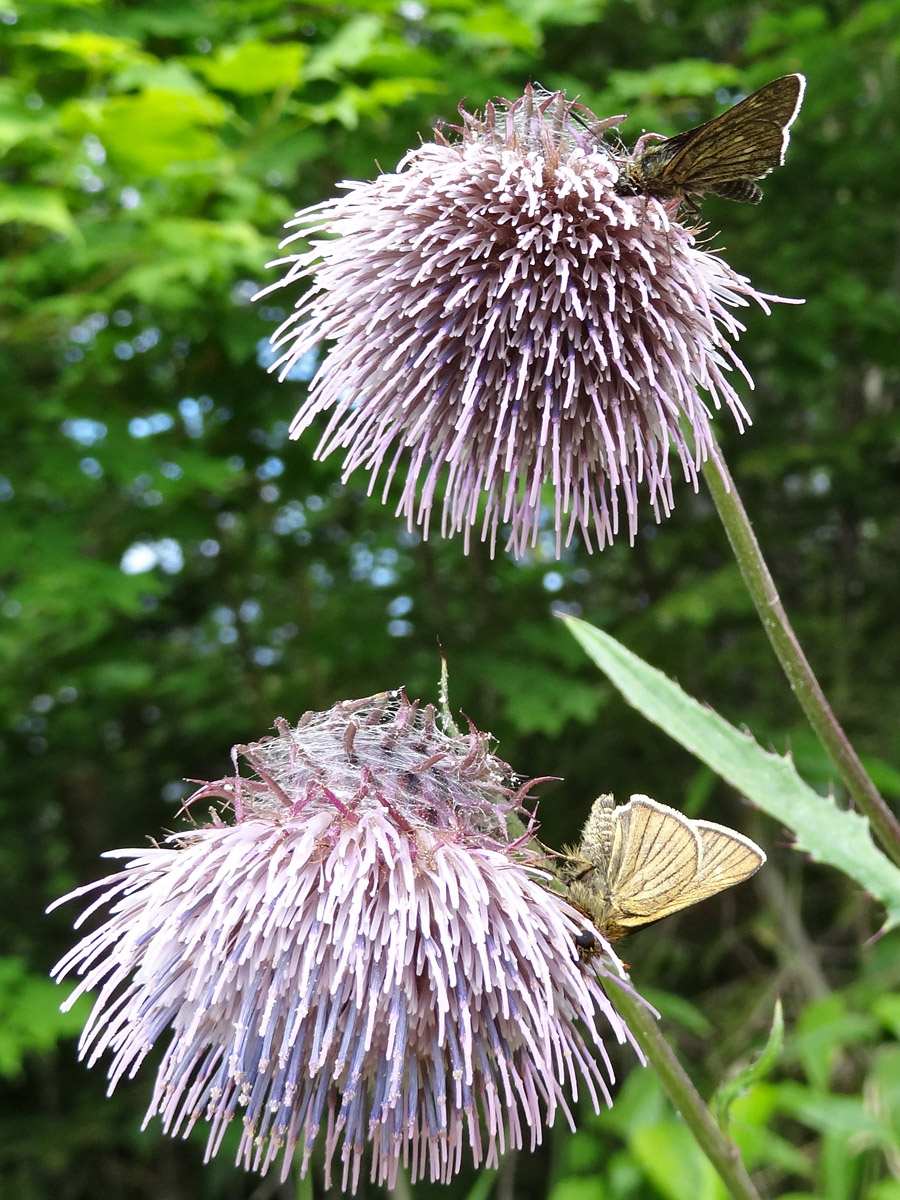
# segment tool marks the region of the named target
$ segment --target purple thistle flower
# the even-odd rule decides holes
[[[749,417],[725,373],[735,366],[753,386],[731,343],[744,328],[729,309],[779,299],[759,293],[674,218],[678,204],[616,195],[617,161],[597,136],[606,125],[559,93],[545,96],[528,89],[521,99],[488,107],[482,119],[464,112],[455,142],[438,132],[434,141],[409,152],[394,171],[367,182],[345,181],[346,194],[297,213],[285,245],[308,238],[310,248],[271,263],[289,268],[265,293],[309,279],[313,285],[273,336],[281,379],[321,340],[332,344],[291,427],[296,438],[323,412],[331,413],[316,456],[344,449],[344,477],[360,466],[370,472],[369,492],[384,472],[383,501],[403,460],[409,464],[397,511],[428,534],[433,507],[442,503],[442,535],[479,531],[494,551],[500,523],[509,529],[508,549],[521,556],[539,537],[544,484],[551,484],[557,556],[579,528],[589,549],[612,542],[624,503],[629,539],[634,540],[642,480],[657,521],[672,509],[671,450],[696,490],[700,463],[713,453],[707,397],[717,409],[724,402],[741,428]]]
[[[540,855],[527,847],[535,822],[517,839],[507,833],[507,818],[517,813],[530,783],[514,790],[509,768],[489,752],[486,734],[447,735],[436,726],[435,714],[394,691],[304,716],[295,728],[280,720],[277,736],[237,749],[256,774],[205,784],[191,799],[224,798],[236,818],[168,837],[162,846],[109,854],[130,860],[124,869],[62,898],[100,892],[76,924],[101,907],[110,914],[53,968],[57,980],[76,972],[83,977],[66,1006],[87,990],[99,990],[79,1047],[90,1066],[109,1051],[110,1090],[136,1070],[158,1039],[168,1038],[145,1123],[158,1114],[167,1133],[185,1135],[204,1117],[210,1124],[206,1158],[216,1154],[232,1118],[243,1122],[238,1163],[264,1174],[280,1154],[284,1179],[296,1154],[304,1176],[316,1145],[322,1145],[327,1183],[337,1157],[343,1190],[356,1191],[367,1144],[373,1180],[393,1187],[401,1163],[416,1178],[446,1182],[459,1170],[466,1147],[474,1164],[494,1165],[507,1147],[535,1146],[560,1111],[572,1123],[570,1103],[583,1087],[596,1108],[609,1102],[612,1071],[602,1038],[604,1027],[619,1043],[634,1041],[601,986],[624,973],[612,950],[586,958],[578,950],[592,926],[547,886]]]

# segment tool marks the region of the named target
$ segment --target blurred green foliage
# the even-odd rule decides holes
[[[572,839],[595,793],[640,791],[747,830],[771,855],[755,883],[635,936],[626,950],[636,984],[652,987],[672,1037],[705,1095],[765,1046],[776,994],[783,997],[788,1035],[779,1064],[731,1104],[731,1123],[763,1196],[900,1198],[900,944],[895,933],[868,945],[882,914],[835,871],[802,862],[777,829],[626,708],[551,615],[554,605],[584,615],[795,763],[807,781],[824,790],[831,775],[766,647],[706,497],[680,490],[670,521],[593,558],[575,546],[557,564],[548,541],[521,564],[410,535],[357,477],[341,484],[338,461],[313,462],[314,434],[287,441],[303,380],[278,385],[262,370],[260,345],[282,315],[275,304],[249,304],[291,212],[394,163],[436,121],[534,80],[570,91],[600,114],[628,111],[625,137],[687,128],[780,73],[803,69],[810,83],[785,167],[767,181],[759,210],[710,199],[703,208],[731,263],[764,291],[807,298],[804,307],[749,314],[742,353],[757,381],[745,436],[717,422],[729,461],[806,649],[858,748],[896,799],[900,660],[897,613],[900,287],[896,178],[900,177],[900,7],[895,0],[823,4],[557,0],[314,3],[40,0],[0,12],[0,324],[0,721],[4,785],[0,808],[0,1070],[3,1074],[0,1192],[19,1198],[292,1196],[235,1171],[226,1154],[203,1168],[201,1137],[184,1144],[139,1131],[150,1071],[106,1101],[102,1073],[76,1065],[70,1036],[80,1021],[57,1013],[44,972],[71,941],[70,912],[41,913],[54,896],[105,871],[98,854],[174,827],[185,778],[217,778],[229,769],[229,746],[263,736],[275,719],[404,683],[412,696],[437,699],[438,638],[449,659],[453,704],[500,738],[500,753],[521,773],[565,777],[542,789],[545,840]],[[497,1191],[556,1200],[702,1200],[720,1187],[649,1076],[622,1057],[616,1108],[554,1133],[536,1156],[501,1168]],[[450,1195],[485,1195],[485,1181],[462,1176]]]

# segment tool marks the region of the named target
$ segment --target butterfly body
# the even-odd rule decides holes
[[[692,819],[645,796],[633,795],[627,804],[617,807],[611,794],[596,799],[577,847],[565,849],[557,870],[570,902],[590,919],[608,941],[616,941],[631,930],[696,903],[750,877],[765,861],[765,854],[749,838],[715,823]]]
[[[740,202],[759,203],[763,193],[755,181],[783,163],[790,138],[789,130],[799,111],[805,89],[805,76],[793,73],[772,81],[715,119],[670,138],[657,139],[657,135],[644,135],[638,142],[631,156],[620,162],[616,193],[625,196],[644,196],[666,201],[710,192]]]

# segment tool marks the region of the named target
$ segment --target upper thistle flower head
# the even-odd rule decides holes
[[[477,532],[494,547],[500,529],[517,555],[536,542],[545,505],[555,530],[556,552],[579,530],[589,547],[610,543],[623,519],[633,540],[642,488],[658,520],[673,506],[670,460],[674,451],[695,488],[699,464],[711,453],[710,406],[727,405],[740,426],[748,417],[726,374],[732,365],[744,370],[731,345],[743,328],[731,310],[765,298],[674,218],[677,205],[615,193],[620,165],[597,135],[605,125],[559,93],[546,95],[529,88],[519,100],[489,105],[482,118],[462,111],[462,126],[408,153],[396,169],[369,182],[346,182],[344,195],[297,213],[285,245],[301,238],[308,247],[277,261],[288,270],[270,289],[312,282],[273,338],[282,379],[321,340],[331,343],[292,426],[297,437],[323,412],[330,413],[317,454],[343,449],[345,475],[362,466],[388,490],[396,472],[407,472],[397,510],[428,533],[433,507],[440,506],[442,534]]]
[[[321,1154],[327,1182],[338,1159],[341,1188],[355,1192],[365,1152],[371,1154],[371,1178],[392,1188],[402,1163],[415,1178],[447,1181],[466,1158],[491,1166],[506,1147],[540,1142],[541,1130],[584,1088],[595,1104],[608,1099],[611,1070],[602,1035],[631,1039],[600,984],[622,968],[584,919],[547,885],[537,853],[506,831],[528,785],[516,790],[507,766],[490,753],[484,734],[446,735],[433,716],[396,691],[306,714],[295,728],[280,721],[277,736],[239,749],[254,773],[203,785],[193,799],[222,798],[233,811],[233,824],[219,818],[149,849],[114,852],[130,859],[125,869],[71,894],[100,893],[79,922],[100,907],[109,912],[55,967],[55,976],[83,975],[73,996],[99,989],[79,1047],[91,1065],[108,1052],[111,1087],[134,1073],[157,1040],[166,1044],[147,1118],[159,1114],[168,1133],[187,1132],[202,1118],[210,1123],[207,1156],[215,1154],[233,1117],[244,1126],[237,1160],[263,1174],[281,1154],[283,1179],[297,1154],[303,1175],[314,1152]]]

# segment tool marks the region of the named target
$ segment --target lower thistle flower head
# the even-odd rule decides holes
[[[434,506],[440,504],[442,534],[478,532],[494,546],[501,524],[508,533],[508,548],[520,555],[536,543],[548,487],[557,555],[579,529],[589,549],[612,541],[623,515],[631,540],[637,531],[640,487],[645,487],[657,521],[672,509],[672,452],[695,489],[699,465],[712,451],[709,404],[728,407],[740,426],[749,418],[725,373],[733,366],[747,375],[731,344],[743,329],[731,309],[768,300],[674,219],[678,204],[616,195],[617,161],[571,102],[527,89],[523,98],[489,107],[483,119],[464,112],[457,136],[443,136],[410,152],[395,170],[368,182],[346,182],[346,194],[298,213],[286,244],[304,238],[311,247],[277,261],[288,272],[266,291],[311,280],[312,286],[273,337],[281,377],[323,340],[332,342],[292,427],[297,437],[322,413],[331,413],[316,454],[344,450],[345,477],[359,467],[384,478],[384,500],[397,470],[407,470],[397,510],[427,534]]]
[[[401,1164],[416,1178],[447,1182],[467,1159],[490,1166],[506,1148],[539,1143],[542,1132],[584,1087],[596,1107],[608,1097],[612,1071],[601,1039],[632,1040],[600,984],[622,972],[616,956],[579,953],[587,923],[543,882],[539,856],[507,833],[507,817],[518,810],[525,789],[514,790],[508,767],[489,752],[486,735],[449,736],[437,729],[432,708],[421,710],[397,691],[307,714],[295,728],[280,721],[277,736],[239,749],[255,774],[203,785],[192,799],[224,798],[234,811],[233,825],[218,818],[151,849],[114,852],[130,859],[125,869],[66,896],[101,893],[78,923],[100,907],[109,914],[57,964],[53,974],[84,976],[66,1005],[87,989],[99,992],[79,1046],[90,1066],[109,1053],[110,1087],[134,1073],[157,1040],[166,1043],[146,1121],[159,1114],[166,1132],[187,1134],[199,1119],[209,1121],[207,1158],[216,1153],[233,1118],[244,1126],[237,1162],[263,1174],[280,1155],[284,1179],[296,1155],[303,1176],[314,1152],[321,1153],[327,1183],[338,1159],[341,1188],[355,1192],[367,1149],[373,1181],[393,1187]]]

